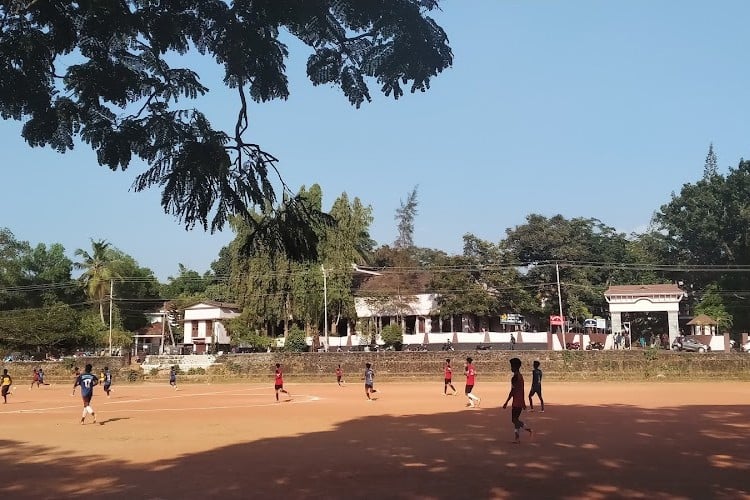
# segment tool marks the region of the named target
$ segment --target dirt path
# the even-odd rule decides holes
[[[360,382],[340,388],[333,384],[288,385],[295,399],[288,403],[276,403],[269,385],[184,385],[177,391],[161,385],[117,385],[110,400],[98,391],[93,402],[100,423],[80,426],[81,398],[70,396],[70,387],[20,388],[0,407],[0,495],[9,498],[69,498],[85,495],[90,498],[421,498],[750,498],[750,383],[546,383],[546,413],[526,413],[522,418],[536,430],[533,440],[513,445],[509,410],[499,408],[507,393],[507,384],[477,384],[476,392],[483,398],[481,409],[465,409],[463,396],[444,397],[440,379],[434,384],[379,384],[379,401],[366,402]]]

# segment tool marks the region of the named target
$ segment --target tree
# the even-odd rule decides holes
[[[86,337],[79,327],[79,314],[66,304],[57,303],[52,305],[32,310],[7,311],[0,313],[0,342],[10,348],[22,350],[33,350],[39,352],[50,349],[69,349],[77,347],[86,342]]]
[[[718,164],[716,155],[713,147],[713,143],[710,143],[709,150],[705,161],[703,179],[709,180],[718,174]]]
[[[416,185],[408,195],[405,201],[401,201],[399,208],[396,210],[395,219],[397,221],[398,237],[394,243],[395,249],[410,249],[414,247],[413,235],[414,231],[414,220],[418,212],[417,187]]]
[[[110,244],[104,240],[99,240],[95,241],[91,239],[92,250],[91,254],[82,249],[77,249],[74,254],[82,260],[73,264],[75,268],[83,270],[81,277],[87,296],[98,306],[99,310],[100,319],[103,325],[107,325],[104,315],[104,302],[109,293],[112,281],[121,279],[120,275],[115,272],[114,268],[114,264],[108,251],[110,248]]]
[[[313,85],[337,85],[355,107],[371,99],[368,82],[375,80],[384,94],[399,99],[409,83],[411,92],[428,90],[431,79],[452,64],[452,54],[445,31],[427,14],[438,7],[438,0],[384,0],[372,3],[355,0],[256,0],[252,1],[188,0],[156,3],[131,0],[116,2],[80,2],[14,1],[0,3],[0,117],[26,121],[21,134],[31,146],[50,146],[61,153],[72,148],[78,139],[95,149],[99,163],[113,170],[126,170],[138,158],[149,166],[134,182],[136,192],[159,185],[163,210],[176,216],[188,229],[198,224],[211,231],[221,229],[233,212],[242,216],[277,200],[270,173],[277,172],[277,159],[244,136],[249,124],[248,100],[263,102],[290,96],[285,63],[289,54],[283,36],[295,37],[313,50],[307,61],[307,74]],[[192,51],[207,55],[223,68],[225,85],[237,93],[237,119],[232,131],[215,130],[205,115],[193,106],[177,107],[208,92],[195,69],[174,67],[169,62]],[[263,223],[248,217],[248,223],[257,225],[254,235],[272,240],[308,224],[310,214],[294,213],[297,200],[290,199],[282,214]],[[289,248],[291,254],[301,249]]]
[[[391,324],[383,328],[381,333],[381,337],[383,341],[385,347],[390,347],[399,352],[402,348],[403,342],[403,332],[401,326],[395,324]]]
[[[703,292],[698,303],[694,309],[695,315],[704,314],[715,320],[718,324],[719,329],[726,330],[730,329],[733,323],[733,316],[728,312],[717,284],[710,284]]]
[[[304,331],[295,326],[293,326],[290,330],[285,340],[284,350],[288,352],[305,352],[308,350],[308,346],[306,342],[306,337]]]

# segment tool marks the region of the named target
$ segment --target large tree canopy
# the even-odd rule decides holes
[[[61,152],[72,149],[78,138],[95,149],[99,163],[113,170],[127,169],[137,157],[149,165],[133,183],[137,192],[158,185],[162,190],[162,207],[190,228],[197,224],[213,231],[222,228],[231,213],[246,215],[252,208],[274,205],[276,198],[271,172],[278,173],[275,157],[246,138],[249,99],[258,102],[289,97],[285,63],[289,52],[281,37],[288,33],[311,48],[306,71],[312,83],[338,85],[351,103],[358,107],[371,99],[368,81],[376,81],[384,95],[402,97],[405,85],[413,92],[428,89],[432,78],[452,64],[452,54],[445,31],[427,14],[438,7],[438,0],[233,0],[108,1],[0,0],[0,117],[25,121],[22,136],[32,146],[50,146]],[[237,93],[237,120],[233,131],[216,130],[200,110],[181,103],[209,92],[193,69],[170,65],[192,51],[207,55],[223,68],[225,85]],[[247,220],[272,235],[305,223],[305,213],[297,217],[289,206],[296,200],[292,197],[283,205],[284,216],[268,218],[267,226],[249,216]]]

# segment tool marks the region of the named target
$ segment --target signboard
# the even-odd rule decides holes
[[[598,329],[605,330],[607,327],[607,323],[606,319],[598,318],[596,320],[596,328]]]
[[[523,323],[523,318],[520,314],[514,313],[510,313],[506,314],[501,314],[500,319],[501,323],[515,324],[519,324]]]
[[[565,321],[565,320],[564,316],[556,315],[551,315],[550,318],[550,326],[563,326]]]

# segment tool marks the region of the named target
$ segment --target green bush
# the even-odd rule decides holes
[[[187,373],[189,375],[203,375],[207,372],[204,368],[200,367],[193,367],[195,368],[190,368]]]
[[[285,341],[284,350],[288,352],[306,352],[308,349],[305,333],[297,327],[295,326],[290,329],[288,333]]]
[[[127,375],[127,380],[132,383],[137,382],[141,379],[141,373],[138,371],[134,370],[130,370]]]
[[[157,376],[159,373],[159,369],[157,368],[152,368],[149,373],[150,373],[151,376]]]
[[[402,328],[398,325],[394,324],[390,324],[382,329],[381,333],[381,337],[384,343],[385,347],[391,347],[399,352],[402,348],[403,338]]]

